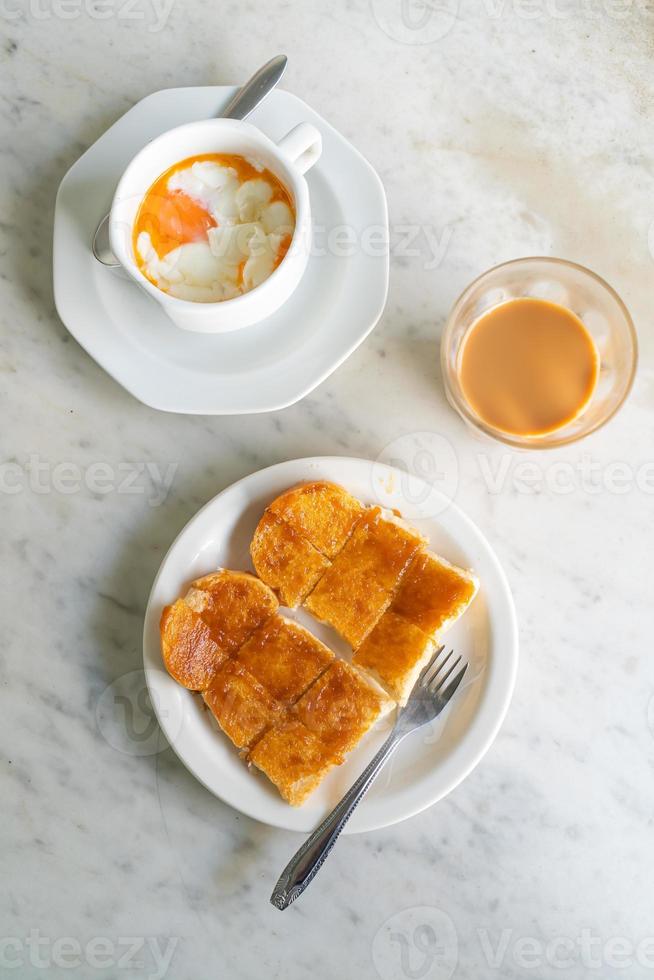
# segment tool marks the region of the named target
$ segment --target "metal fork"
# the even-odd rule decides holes
[[[436,718],[452,698],[464,677],[468,664],[464,664],[451,680],[447,683],[461,661],[461,655],[452,661],[453,653],[452,649],[440,663],[438,659],[445,647],[440,646],[418,678],[405,707],[400,708],[391,734],[363,772],[336,807],[300,848],[283,871],[273,891],[270,901],[276,908],[283,910],[299,897],[313,879],[323,864],[348,820],[386,762],[405,736]]]

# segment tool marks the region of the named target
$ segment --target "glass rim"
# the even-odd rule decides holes
[[[576,442],[597,431],[609,422],[622,407],[633,387],[639,359],[638,338],[634,323],[628,308],[618,293],[604,278],[580,263],[550,256],[526,256],[503,262],[489,268],[473,279],[461,292],[452,305],[445,322],[441,339],[441,372],[448,401],[464,420],[487,436],[512,447],[536,450],[553,449]],[[451,333],[458,313],[464,301],[477,285],[492,274],[512,266],[533,264],[543,263],[575,269],[594,280],[614,299],[623,317],[631,345],[631,360],[628,378],[621,396],[612,410],[582,431],[572,434],[556,436],[556,431],[532,436],[522,436],[504,431],[487,423],[473,411],[464,398],[455,390],[450,382],[451,370],[448,361],[451,345]]]

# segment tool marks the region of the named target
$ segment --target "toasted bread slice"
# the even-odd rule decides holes
[[[250,552],[256,572],[264,582],[276,591],[283,605],[293,608],[303,601],[329,566],[331,562],[290,524],[270,511],[266,511],[257,526],[250,548]]]
[[[234,660],[230,660],[219,670],[210,686],[204,693],[204,699],[222,730],[239,749],[248,748],[265,730],[282,721],[286,711],[243,666]]]
[[[473,573],[455,566],[430,551],[421,551],[416,556],[403,577],[392,605],[392,611],[410,622],[432,637],[438,637],[461,616],[476,595],[479,583]]]
[[[405,704],[422,668],[427,664],[436,647],[434,640],[416,626],[389,609],[384,614],[354,656],[353,661],[355,665],[365,670],[381,684],[399,704]]]
[[[274,699],[286,705],[293,704],[309,686],[333,661],[335,655],[307,630],[300,625],[279,615],[275,615],[256,631],[237,654],[237,659],[268,692]]]
[[[298,720],[294,719],[268,731],[254,746],[248,756],[248,761],[264,772],[275,785],[284,799],[294,806],[300,805],[318,785],[330,769],[341,761],[339,756],[327,747],[320,739]]]
[[[335,484],[323,481],[317,481],[303,484],[287,491],[274,500],[269,506],[269,511],[284,520],[292,527],[299,532],[319,551],[328,558],[334,558],[345,544],[364,509],[362,504],[341,487]]]
[[[227,659],[228,653],[217,644],[209,627],[200,616],[189,607],[184,600],[179,599],[174,603],[164,608],[160,623],[162,655],[167,670],[178,683],[191,690],[202,690],[208,687],[221,665]]]
[[[372,508],[363,515],[346,544],[305,602],[306,608],[320,620],[331,624],[354,649],[358,648],[390,603],[401,577],[423,540],[420,534],[378,508]]]
[[[381,716],[389,712],[394,706],[393,702],[377,687],[372,684],[361,672],[341,660],[336,660],[306,692],[299,700],[294,709],[294,713],[305,726],[320,738],[323,743],[340,755],[349,752]]]
[[[199,614],[211,631],[212,636],[222,649],[229,653],[237,651],[251,634],[277,610],[279,604],[276,596],[270,588],[250,573],[221,569],[195,581],[184,599],[188,605]]]

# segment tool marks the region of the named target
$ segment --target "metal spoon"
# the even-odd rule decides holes
[[[277,84],[284,73],[287,63],[287,57],[282,54],[273,58],[258,70],[239,90],[220,114],[219,118],[245,119]],[[108,226],[109,213],[100,220],[93,237],[92,250],[95,258],[105,266],[116,267],[120,265],[110,247]]]

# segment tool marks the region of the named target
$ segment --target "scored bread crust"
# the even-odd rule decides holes
[[[392,710],[394,703],[381,688],[355,667],[342,660],[336,661],[316,680],[296,704],[293,712],[302,723],[336,753],[343,758],[378,720]]]
[[[266,732],[250,751],[247,758],[249,762],[265,773],[285,800],[295,807],[301,805],[333,767],[342,761],[341,757],[297,719],[289,719],[285,723]]]
[[[401,576],[423,541],[422,535],[395,519],[391,520],[378,508],[371,508],[362,516],[348,541],[303,604],[316,618],[333,626],[356,651],[391,602]]]
[[[277,614],[265,622],[239,650],[236,658],[269,692],[279,702],[286,705],[292,705],[320,675],[328,668],[334,659],[334,653],[302,626],[296,622]]]
[[[259,626],[278,609],[279,603],[272,589],[260,579],[248,572],[236,572],[226,569],[220,569],[193,582],[184,600],[206,622],[219,645],[229,653],[235,652]]]
[[[191,690],[201,691],[208,688],[220,666],[241,647],[251,634],[277,610],[279,604],[274,592],[263,582],[250,573],[221,569],[193,582],[185,597],[164,608],[160,622],[162,656],[167,670],[183,686]]]
[[[267,509],[258,524],[250,546],[250,552],[256,572],[278,595],[282,604],[293,609],[304,600],[330,565],[330,561],[307,540],[299,531],[286,521]]]
[[[431,552],[421,549],[414,557],[401,579],[393,600],[374,628],[356,652],[353,662],[376,678],[401,705],[405,704],[421,671],[433,655],[439,639],[463,613],[475,597],[479,584],[473,573],[456,566]]]
[[[363,505],[339,485],[326,481],[314,481],[299,485],[288,490],[276,498],[269,506],[268,511],[286,522],[327,558],[331,559],[341,550],[351,533],[364,510]]]
[[[203,692],[203,698],[221,728],[238,749],[247,749],[268,729],[285,718],[285,709],[242,664],[230,659],[220,668],[208,689]]]

